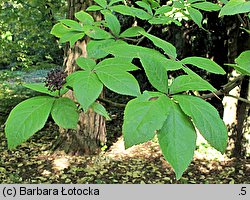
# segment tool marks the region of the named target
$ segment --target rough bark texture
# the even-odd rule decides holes
[[[70,130],[60,129],[60,136],[55,146],[56,149],[63,150],[67,153],[72,154],[86,154],[90,155],[99,153],[101,145],[105,144],[106,140],[106,132],[105,119],[101,116],[95,113],[91,109],[86,113],[80,113],[80,115],[77,130]],[[65,58],[64,62],[65,70],[69,74],[77,70],[77,66],[75,60],[80,56],[87,57],[86,45],[89,39],[85,37],[83,41],[78,41],[73,48],[66,47],[65,54]],[[67,18],[74,19],[74,13],[79,11],[84,10],[90,5],[91,5],[92,1],[80,0],[68,0],[68,13]],[[65,95],[68,97],[74,99],[73,92],[69,92]]]

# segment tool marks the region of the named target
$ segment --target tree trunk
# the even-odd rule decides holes
[[[106,140],[106,132],[105,119],[101,116],[95,113],[91,109],[86,113],[80,113],[78,125],[77,130],[60,129],[60,135],[54,146],[56,150],[63,150],[67,153],[81,155],[85,154],[91,155],[96,154],[100,152],[100,147],[105,144]],[[71,49],[68,45],[65,49],[65,58],[64,62],[65,70],[69,74],[77,70],[77,67],[75,61],[79,56],[87,57],[86,45],[89,39],[84,37],[84,40],[76,42],[75,46]],[[74,14],[81,10],[85,10],[93,2],[90,0],[68,0],[68,13],[67,18],[71,19],[75,19]],[[74,99],[73,92],[69,92],[65,95],[68,97]]]
[[[240,158],[242,158],[246,156],[246,146],[247,142],[245,140],[244,133],[247,132],[247,127],[249,127],[248,121],[249,111],[249,106],[244,102],[240,101],[238,102],[237,111],[237,115],[236,113],[237,119],[237,125],[235,139],[235,143],[233,151],[233,157]],[[241,86],[240,97],[247,99],[248,99],[249,85],[249,77],[245,77],[242,82]]]
[[[228,126],[229,132],[229,144],[230,152],[231,156],[238,158],[243,158],[246,154],[246,148],[244,148],[245,144],[246,144],[244,136],[245,127],[247,126],[248,110],[247,104],[236,99],[232,99],[231,97],[224,97],[223,101],[225,105],[224,114],[224,120]],[[225,18],[226,23],[227,27],[227,34],[228,38],[227,42],[228,48],[228,63],[234,63],[236,58],[240,52],[245,50],[245,45],[246,41],[249,41],[249,36],[242,41],[239,40],[240,36],[240,23],[237,16],[231,16]],[[247,98],[249,89],[249,78],[245,77],[242,82],[240,86],[233,89],[229,94],[238,97]],[[236,70],[233,70],[230,75],[234,76]]]

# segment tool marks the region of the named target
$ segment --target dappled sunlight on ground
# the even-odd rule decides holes
[[[71,156],[67,155],[63,152],[53,152],[50,150],[56,135],[58,134],[57,130],[53,126],[49,126],[30,140],[24,143],[14,150],[7,150],[6,141],[2,131],[0,131],[3,145],[0,152],[1,156],[0,167],[0,182],[3,183],[93,183],[137,183],[141,184],[146,183],[236,183],[249,183],[250,170],[249,166],[250,162],[246,160],[241,160],[237,161],[228,159],[222,161],[213,157],[207,157],[206,150],[210,151],[210,146],[202,145],[203,150],[199,152],[199,156],[195,155],[193,160],[179,181],[175,180],[174,172],[169,164],[163,157],[156,139],[155,140],[139,145],[130,148],[125,150],[122,137],[107,151],[95,156]]]

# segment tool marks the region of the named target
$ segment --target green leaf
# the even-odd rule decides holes
[[[20,103],[14,107],[7,119],[6,124],[5,131],[8,143],[8,149],[12,149],[24,142],[28,139],[35,133],[44,127],[50,113],[53,104],[55,100],[53,97],[45,96],[37,96],[39,97],[34,97],[26,100]]]
[[[201,28],[202,26],[201,21],[202,23],[202,17],[203,19],[202,13],[196,9],[195,9],[191,7],[187,7],[187,9],[189,13],[192,20]]]
[[[103,14],[108,27],[116,37],[118,37],[120,33],[121,27],[120,23],[116,16],[114,15],[109,11],[106,10],[101,13]]]
[[[79,33],[72,35],[69,40],[70,44],[70,47],[72,47],[76,44],[74,43],[81,39],[85,36],[85,33]]]
[[[184,1],[180,0],[181,1],[173,1],[173,7],[175,8],[184,9],[185,5],[184,6]]]
[[[111,118],[110,118],[108,113],[103,105],[96,102],[94,102],[91,106],[91,107],[95,113],[96,112],[98,114],[99,114],[105,117],[107,121],[108,120],[111,120]]]
[[[85,25],[91,25],[95,22],[94,21],[93,17],[89,14],[83,11],[81,11],[76,13],[75,12],[75,17],[81,22]]]
[[[164,63],[165,63],[166,70],[171,71],[178,70],[182,68],[183,68],[183,66],[181,62],[179,61],[168,59],[164,59]]]
[[[221,9],[221,7],[217,4],[216,4],[209,2],[197,2],[199,3],[195,3],[191,4],[192,7],[206,11],[217,11]]]
[[[71,48],[73,45],[74,47],[75,42],[84,37],[85,35],[85,33],[83,32],[79,33],[81,32],[73,31],[71,31],[63,35],[62,36],[59,41],[60,43],[64,43],[69,41],[70,43]]]
[[[70,30],[79,31],[83,31],[83,27],[77,22],[73,20],[67,19],[63,19],[59,21],[72,29]]]
[[[107,1],[105,0],[94,0],[97,4],[104,8],[106,8],[107,4]]]
[[[61,23],[58,23],[54,25],[50,33],[54,35],[59,38],[66,34],[66,33],[70,32],[70,29],[66,26]]]
[[[190,90],[203,91],[209,90],[210,91],[216,91],[216,90],[210,83],[203,79],[198,76],[192,75],[184,75],[180,76],[177,76],[179,77],[175,78],[169,89],[169,93],[172,94],[183,92]]]
[[[69,86],[73,88],[74,83],[80,75],[82,71],[76,71],[70,74],[66,77],[66,84],[65,85],[66,87]]]
[[[91,5],[93,6],[89,6],[86,10],[87,11],[98,11],[104,9],[100,6],[96,5]]]
[[[157,51],[153,49],[148,48],[134,45],[129,45],[125,43],[126,44],[117,44],[117,43],[113,45],[105,48],[106,52],[110,53],[116,56],[127,58],[139,58],[141,54],[142,55],[145,54],[153,56],[158,57],[164,58],[164,56]]]
[[[102,83],[100,81],[96,75],[97,74],[87,71],[81,71],[76,74],[75,80],[73,83],[73,87],[75,96],[77,100],[80,104],[85,112],[87,111],[89,107],[99,96],[102,91],[103,87]]]
[[[112,6],[111,5],[110,10],[112,10],[118,13],[125,15],[133,16],[134,17],[135,15],[131,8],[131,7],[123,5],[114,5],[116,6]]]
[[[80,33],[77,31],[68,31],[67,33],[63,34],[60,38],[59,43],[65,43],[69,41],[70,41],[71,37],[74,36],[74,35]]]
[[[222,67],[221,67],[215,62],[209,59],[201,57],[188,57],[180,61],[184,64],[190,64],[202,69],[203,69],[209,72],[217,74],[226,74],[226,73]]]
[[[143,8],[151,15],[153,15],[152,9],[150,5],[148,3],[141,1],[136,1],[135,3],[142,8]]]
[[[101,28],[89,25],[86,25],[83,27],[85,34],[94,39],[109,39],[114,37],[109,33],[102,29]]]
[[[133,26],[135,27],[131,27],[127,29],[119,35],[121,36],[119,37],[135,37],[141,35],[140,31],[141,32],[142,32],[146,31],[142,28],[138,26]]]
[[[232,67],[239,73],[241,73],[241,74],[250,76],[250,75],[249,71],[247,71],[241,68],[237,65],[230,64],[226,64]]]
[[[144,20],[148,20],[153,17],[153,16],[148,13],[145,11],[141,9],[133,7],[131,7],[132,12],[134,15],[135,16],[140,19]]]
[[[101,67],[96,69],[96,73],[98,77],[105,86],[111,90],[117,93],[125,95],[136,96],[140,95],[140,90],[139,85],[136,79],[129,73],[125,71],[120,71],[122,70],[117,69],[117,66],[112,66],[108,67]]]
[[[115,70],[119,70],[123,72],[130,71],[134,71],[139,69],[139,68],[130,62],[121,58],[108,58],[98,63],[95,68],[96,71],[110,71],[114,69]]]
[[[243,74],[250,75],[250,50],[248,50],[243,52],[235,59],[236,65],[237,63],[237,68],[243,71]]]
[[[96,65],[96,62],[92,59],[87,58],[83,57],[79,57],[78,59],[77,57],[76,63],[78,66],[87,71],[89,71],[93,70]]]
[[[173,102],[168,106],[170,110],[166,120],[165,121],[162,128],[159,131],[157,135],[159,141],[160,147],[165,158],[170,164],[174,169],[177,179],[179,179],[190,163],[193,157],[196,146],[196,132],[193,125],[189,119],[181,110],[179,106]]]
[[[110,6],[116,3],[123,1],[124,0],[111,0],[109,4],[108,5]]]
[[[178,21],[170,17],[166,16],[161,16],[157,17],[154,17],[151,19],[147,21],[151,24],[169,24],[174,23],[178,26],[179,26],[183,25]]]
[[[224,15],[233,15],[237,14],[250,12],[250,3],[249,1],[241,0],[231,0],[224,6],[223,6],[219,14],[219,18],[220,17]]]
[[[187,3],[191,3],[200,2],[204,1],[203,2],[206,0],[187,0]]]
[[[142,36],[143,35],[149,39],[158,47],[164,50],[165,53],[169,56],[174,59],[177,57],[176,50],[176,49],[172,44],[161,39],[157,37],[152,35],[145,32],[141,32]]]
[[[163,6],[155,10],[155,15],[160,15],[170,12],[172,9],[172,7],[165,5],[163,5]]]
[[[77,111],[77,107],[76,105],[71,99],[67,98],[60,98],[56,99],[52,108],[51,113],[53,119],[56,123],[59,126],[66,129],[76,129],[79,117],[79,115]]]
[[[59,96],[59,91],[57,91],[53,92],[49,91],[47,87],[46,88],[44,83],[26,83],[28,84],[24,84],[23,86],[32,90],[42,93],[47,94],[51,96]],[[63,93],[60,92],[60,94],[64,94],[64,92],[65,94],[67,90],[65,91],[63,91]]]
[[[146,142],[152,139],[155,135],[155,131],[161,129],[162,126],[169,112],[168,108],[170,100],[164,95],[157,93],[152,93],[145,92],[137,98],[130,101],[127,103],[124,114],[124,121],[123,125],[122,130],[124,136],[125,148],[128,148],[134,145]]]
[[[156,0],[147,0],[151,5],[151,6],[153,9],[159,7],[160,7],[160,5],[158,1]]]
[[[115,44],[115,40],[113,39],[109,39],[105,40],[97,41],[91,40],[87,45],[87,50],[88,58],[91,58],[98,59],[106,57],[109,53],[105,50],[106,48],[114,45]]]
[[[216,149],[222,153],[224,153],[225,150],[227,146],[227,129],[224,123],[221,119],[218,112],[212,105],[200,98],[188,95],[173,95],[174,98],[179,104],[184,113],[192,118],[193,122],[197,128],[206,140]]]
[[[149,81],[157,90],[167,93],[168,91],[168,80],[167,71],[165,67],[164,62],[160,62],[162,61],[156,57],[146,54],[140,56],[140,59]]]

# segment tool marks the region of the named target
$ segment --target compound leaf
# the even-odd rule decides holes
[[[187,116],[181,111],[180,107],[173,102],[169,106],[170,111],[162,127],[157,134],[161,150],[165,158],[170,164],[173,168],[175,172],[177,180],[179,179],[190,163],[193,157],[196,146],[196,134],[195,129],[193,125]]]
[[[170,100],[164,95],[157,93],[149,93],[145,92],[137,98],[130,101],[126,106],[124,115],[123,132],[125,144],[125,147],[128,148],[134,145],[146,142],[152,139],[155,135],[155,131],[161,129],[162,126],[167,116],[168,112],[168,107]]]
[[[184,113],[192,118],[193,122],[197,128],[206,140],[216,149],[222,153],[225,151],[227,144],[227,129],[224,123],[221,119],[217,110],[210,104],[204,100],[200,98],[189,95],[174,95],[174,98],[179,104]]]

